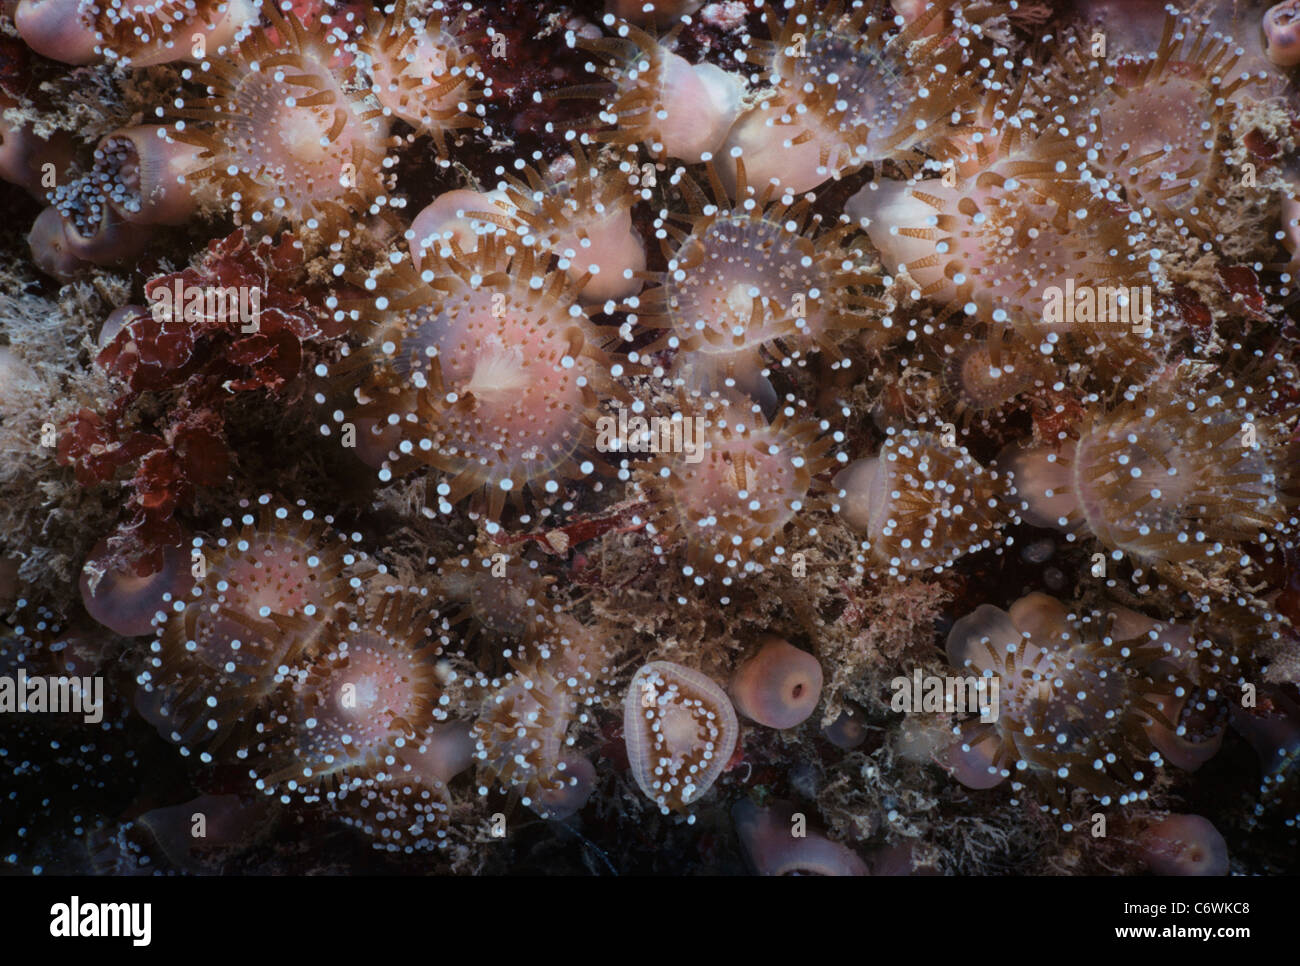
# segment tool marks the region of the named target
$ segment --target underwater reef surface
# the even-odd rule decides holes
[[[547,0],[351,2],[5,0],[0,23],[0,558],[0,867],[11,874],[353,874],[1277,875],[1297,872],[1300,807],[1300,295],[1300,1],[1161,4],[1144,0]]]

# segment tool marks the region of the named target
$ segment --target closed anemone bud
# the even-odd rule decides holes
[[[476,252],[479,234],[499,232],[501,216],[496,205],[502,196],[495,192],[486,193],[462,189],[442,193],[412,219],[409,247],[414,268],[420,271],[425,254],[448,248],[450,243],[463,253]]]
[[[32,259],[35,265],[43,271],[60,280],[69,280],[89,264],[73,254],[64,229],[64,219],[58,208],[52,207],[46,208],[37,216],[27,237]]]
[[[481,126],[482,121],[471,106],[483,95],[476,53],[459,36],[464,28],[464,12],[449,22],[442,3],[434,3],[430,17],[423,23],[410,16],[406,0],[397,0],[387,15],[371,24],[362,47],[370,62],[373,94],[380,104],[421,132],[433,136],[440,156],[448,156],[447,134]]]
[[[26,43],[43,55],[69,64],[87,64],[103,59],[118,59],[135,68],[187,59],[197,61],[231,41],[240,28],[257,17],[257,5],[251,0],[74,0],[22,0],[15,21]]]
[[[764,638],[758,653],[742,663],[732,677],[729,689],[736,710],[749,719],[772,728],[784,729],[798,726],[811,715],[819,700],[823,681],[822,667],[813,655],[794,647],[783,639],[769,635]]]
[[[356,434],[356,446],[354,452],[359,460],[374,470],[378,470],[395,457],[396,450],[401,438],[400,428],[379,417],[355,416],[352,420]]]
[[[1265,772],[1278,771],[1290,761],[1300,760],[1300,706],[1280,688],[1269,686],[1263,690],[1263,698],[1256,709],[1232,708],[1233,727],[1247,740],[1258,755]]]
[[[1145,829],[1138,838],[1139,853],[1154,874],[1170,876],[1223,876],[1229,873],[1229,859],[1227,846],[1223,837],[1207,819],[1198,815],[1171,815]]]
[[[805,829],[794,835],[799,816],[789,804],[779,802],[762,809],[746,798],[738,802],[732,809],[733,821],[747,857],[757,873],[764,876],[807,875],[830,876],[866,876],[870,874],[868,866],[852,850],[816,832]]]
[[[822,730],[828,741],[837,747],[846,750],[851,750],[859,746],[866,740],[867,731],[861,714],[851,709],[845,709],[832,722]]]
[[[109,202],[93,174],[58,186],[51,195],[52,207],[58,211],[63,221],[64,244],[67,252],[74,257],[99,265],[117,265],[135,257],[147,247],[153,236],[152,228],[127,222]]]
[[[925,36],[952,4],[946,0],[937,1],[899,31],[891,18],[877,19],[863,3],[848,11],[840,0],[800,0],[782,15],[779,4],[763,6],[772,40],[751,45],[748,59],[762,69],[773,89],[734,125],[720,157],[728,163],[723,175],[735,184],[735,158],[743,160],[750,183],[764,186],[774,181],[791,191],[807,191],[832,178],[838,179],[870,162],[909,156],[917,146],[941,134],[964,101],[960,47],[939,36]]]
[[[47,190],[46,165],[53,165],[55,177],[62,177],[75,155],[75,148],[70,137],[64,132],[56,132],[47,138],[38,136],[29,123],[8,121],[3,117],[6,110],[19,106],[17,102],[0,90],[0,178],[23,187],[34,196],[43,199]]]
[[[419,274],[403,261],[383,277],[366,279],[360,284],[374,294],[365,300],[368,319],[373,321],[363,348],[338,368],[345,385],[352,384],[356,408],[350,413],[400,427],[397,462],[381,471],[381,479],[427,464],[451,476],[438,492],[450,505],[482,492],[490,515],[497,519],[507,500],[522,502],[526,489],[552,486],[556,477],[579,478],[596,470],[590,455],[595,435],[594,414],[600,392],[615,393],[610,361],[598,347],[598,332],[575,303],[575,291],[562,273],[545,270],[532,248],[514,248],[504,237],[484,235],[474,252],[429,252]]]
[[[364,93],[351,89],[332,66],[340,54],[319,23],[306,29],[293,13],[282,14],[274,3],[262,7],[270,23],[244,36],[237,49],[204,62],[195,79],[208,87],[208,96],[173,108],[172,138],[198,148],[202,165],[191,177],[230,201],[237,221],[271,231],[288,221],[333,237],[355,229],[358,213],[369,212],[383,191],[382,160],[388,145],[386,120]]]
[[[578,296],[585,302],[598,302],[630,296],[641,290],[646,262],[644,242],[632,223],[631,210],[636,199],[623,172],[598,166],[579,146],[572,153],[555,159],[544,176],[528,166],[523,173],[526,181],[508,176],[503,186],[505,198],[500,207],[509,213],[506,220],[526,226],[542,247],[557,255],[571,280],[577,283],[589,275]]]
[[[372,775],[387,769],[386,760],[398,748],[421,737],[446,714],[437,706],[441,691],[433,669],[440,648],[429,639],[431,616],[417,593],[389,591],[335,619],[313,647],[318,653],[303,666],[291,669],[287,686],[274,698],[275,710],[268,728],[273,758],[262,779],[268,787],[292,778],[302,789],[322,789],[357,774]]]
[[[82,598],[87,611],[95,620],[117,633],[127,636],[137,636],[152,633],[155,616],[166,610],[171,601],[183,599],[194,583],[189,554],[185,548],[169,546],[162,548],[159,561],[143,561],[140,570],[106,566],[107,540],[100,540],[83,567],[80,582]]]
[[[982,468],[961,445],[947,445],[935,434],[891,430],[877,457],[853,462],[835,478],[841,492],[840,515],[851,527],[867,537],[873,559],[895,576],[920,570],[942,571],[963,555],[989,547],[1010,516],[1000,505],[1006,490],[999,473]]]
[[[699,800],[711,787],[728,765],[740,732],[733,706],[720,686],[700,672],[670,662],[658,661],[644,665],[632,678],[624,702],[624,732],[629,761],[634,778],[643,793],[665,813],[682,811]]]
[[[1270,8],[1264,15],[1263,28],[1266,41],[1266,54],[1274,64],[1283,67],[1293,67],[1300,64],[1300,0],[1287,0]]]
[[[610,128],[591,135],[597,140],[625,146],[644,143],[653,159],[671,158],[697,164],[720,149],[741,108],[745,85],[742,78],[710,64],[693,65],[637,28],[620,22],[616,27],[619,38],[579,39],[578,45],[606,56],[609,63],[600,70],[612,82],[613,92],[600,114],[600,120]]]
[[[955,623],[946,641],[950,664],[974,678],[998,679],[996,720],[964,722],[959,739],[949,751],[949,763],[956,778],[975,788],[993,787],[1008,771],[1019,782],[1034,779],[1050,798],[1059,802],[1071,785],[1087,790],[1104,803],[1117,796],[1122,804],[1129,800],[1128,790],[1149,783],[1153,775],[1152,745],[1144,727],[1151,720],[1163,717],[1149,696],[1172,691],[1157,664],[1165,651],[1151,639],[1116,640],[1109,626],[1115,622],[1110,615],[1074,615],[1057,600],[1036,592],[1015,602],[1009,612],[985,604]],[[990,708],[993,704],[992,689],[985,685]]]
[[[28,404],[28,396],[39,389],[41,381],[36,371],[23,357],[21,353],[8,346],[0,347],[0,420],[13,416],[24,406]]]
[[[653,531],[684,541],[690,568],[724,575],[765,565],[784,555],[787,526],[806,527],[809,519],[804,511],[822,506],[817,476],[834,465],[828,453],[835,441],[816,421],[798,419],[799,411],[788,405],[769,424],[757,407],[724,399],[683,401],[683,446],[665,447],[640,479],[653,505]]]
[[[175,141],[166,136],[166,127],[158,125],[142,125],[118,131],[102,139],[95,150],[95,174],[100,179],[106,199],[125,221],[142,224],[180,224],[187,220],[197,208],[198,200],[187,177],[201,165],[198,148]]]
[[[94,63],[99,59],[97,31],[84,12],[82,0],[21,0],[14,14],[15,25],[26,44],[42,56],[68,64],[81,65]]]

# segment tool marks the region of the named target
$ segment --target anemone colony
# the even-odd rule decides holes
[[[1288,2],[1057,0],[611,0],[330,2],[19,0],[0,15],[0,163],[9,251],[0,300],[0,660],[6,676],[77,675],[107,682],[97,723],[2,703],[0,854],[17,870],[128,872],[620,870],[851,874],[1038,872],[1280,873],[1300,851],[1300,463],[1300,297],[1300,5]],[[999,696],[995,715],[947,697],[900,712],[896,698],[915,676]],[[208,838],[183,834],[194,810],[210,817]]]

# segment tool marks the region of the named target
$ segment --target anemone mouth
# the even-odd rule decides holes
[[[339,615],[312,649],[312,654],[292,667],[272,699],[274,710],[268,715],[267,744],[271,747],[261,781],[273,788],[291,780],[298,790],[316,795],[358,776],[372,776],[407,742],[414,741],[447,716],[436,704],[441,691],[433,670],[439,649],[429,638],[431,623],[436,619],[418,595],[391,591],[372,602],[361,602],[351,613]]]

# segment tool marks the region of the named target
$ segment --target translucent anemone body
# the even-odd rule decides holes
[[[286,222],[333,234],[351,229],[384,191],[381,173],[388,132],[380,110],[359,93],[349,89],[338,72],[339,50],[315,31],[306,29],[292,14],[281,16],[272,5],[266,11],[283,42],[273,43],[264,27],[251,32],[232,55],[213,58],[201,73],[209,95],[179,108],[173,136],[201,148],[199,159],[207,163],[193,177],[212,184],[241,221],[264,226],[269,231]]]
[[[519,795],[521,803],[545,815],[547,798],[562,793],[566,785],[567,753],[574,741],[569,733],[578,716],[578,703],[569,687],[545,663],[518,663],[513,673],[486,694],[472,733],[475,740],[482,794],[487,794],[488,784],[493,782]]]
[[[495,220],[523,226],[542,248],[552,251],[575,284],[582,283],[580,297],[588,303],[631,296],[641,289],[646,263],[644,244],[632,221],[632,206],[637,198],[629,185],[625,164],[618,169],[594,163],[580,147],[571,155],[558,158],[543,176],[531,167],[524,168],[524,180],[509,178],[505,184],[504,216],[498,214]]]
[[[865,190],[850,204],[855,213],[869,219],[868,234],[886,257],[887,268],[906,273],[916,284],[916,294],[941,304],[940,323],[962,312],[985,324],[996,341],[1007,329],[1015,329],[1029,344],[1048,354],[1058,352],[1067,362],[1088,361],[1105,369],[1127,367],[1152,356],[1146,343],[1152,315],[1142,316],[1153,300],[1151,263],[1141,233],[1131,232],[1107,202],[1093,197],[1077,173],[1081,159],[1065,141],[1048,137],[991,160],[980,173],[951,187],[938,179],[907,186],[899,181]],[[1091,304],[1075,293],[1091,293]],[[1076,303],[1092,308],[1075,312]]]
[[[1247,546],[1290,525],[1294,504],[1294,445],[1289,441],[1291,416],[1258,415],[1257,403],[1224,386],[1181,392],[1165,384],[1140,402],[1127,403],[1094,418],[1078,440],[1055,452],[1027,450],[1013,459],[1017,490],[1026,502],[1026,518],[1036,524],[1090,532],[1107,546],[1156,565],[1236,563]]]
[[[866,293],[876,279],[847,244],[847,225],[818,234],[808,201],[753,199],[732,206],[714,178],[715,203],[710,204],[693,181],[682,181],[692,213],[675,218],[683,224],[667,226],[674,245],[664,247],[668,265],[661,284],[645,292],[636,304],[641,324],[664,332],[654,346],[680,349],[679,368],[694,367],[699,390],[721,390],[729,378],[752,395],[757,373],[771,360],[801,364],[810,351],[821,350],[838,357],[840,343],[848,334],[869,326],[884,304]]]
[[[1223,166],[1224,145],[1233,131],[1235,107],[1233,97],[1250,82],[1236,66],[1240,53],[1228,39],[1208,35],[1208,24],[1179,21],[1171,12],[1166,18],[1162,40],[1155,53],[1146,59],[1102,66],[1090,64],[1073,73],[1070,86],[1098,92],[1067,113],[1089,142],[1089,163],[1122,188],[1129,206],[1139,212],[1149,210],[1186,231],[1188,227],[1203,235],[1209,231],[1208,209]],[[1087,79],[1080,85],[1078,72]]]
[[[1020,397],[1029,395],[1029,391],[1048,382],[1054,371],[1041,355],[1016,338],[995,340],[980,328],[958,328],[940,343],[938,368],[947,409],[956,419],[964,423],[977,419],[987,424],[990,416]]]
[[[217,538],[211,546],[199,540],[193,556],[195,572],[203,573],[188,598],[173,603],[173,612],[163,626],[140,681],[165,725],[162,730],[178,742],[216,745],[235,732],[246,732],[249,712],[272,693],[282,670],[294,664],[322,633],[350,591],[350,585],[374,570],[309,511],[274,508],[265,503],[260,521],[250,513],[242,516],[240,530]]]
[[[440,156],[447,156],[447,138],[457,132],[482,125],[472,106],[482,95],[477,57],[461,36],[464,29],[464,14],[450,20],[441,3],[435,4],[428,19],[423,22],[410,16],[406,0],[397,0],[390,13],[370,24],[363,48],[369,60],[374,96],[396,116],[433,137]]]
[[[624,729],[631,770],[642,792],[664,812],[682,811],[699,800],[726,768],[740,732],[734,708],[723,689],[702,673],[671,662],[658,661],[643,665],[631,679],[624,703]]]
[[[118,60],[132,67],[143,67],[189,59],[199,61],[230,42],[240,28],[257,16],[257,4],[250,0],[76,0],[68,4],[54,0],[25,0],[14,13],[15,25],[28,44],[44,55],[71,65]]]
[[[374,601],[359,601],[340,613],[313,648],[313,655],[289,669],[286,682],[276,695],[268,732],[269,760],[260,777],[265,787],[287,782],[290,787],[319,792],[359,775],[371,776],[383,770],[384,763],[396,749],[419,738],[447,714],[436,706],[441,691],[433,670],[438,648],[429,638],[430,613],[418,595],[392,592],[379,594]]]
[[[1010,775],[1017,786],[1033,781],[1058,798],[1072,787],[1084,788],[1105,802],[1117,796],[1122,802],[1153,777],[1157,759],[1145,729],[1148,722],[1163,717],[1150,696],[1172,688],[1153,667],[1164,651],[1148,639],[1115,640],[1108,629],[1110,620],[1103,615],[1077,616],[1053,598],[1034,593],[1016,602],[1008,612],[984,604],[954,625],[946,643],[951,665],[999,682],[997,721],[967,723],[953,752],[963,781],[984,788]]]
[[[931,433],[892,430],[877,456],[851,464],[836,480],[844,495],[840,512],[847,523],[866,536],[873,559],[895,576],[922,570],[942,571],[963,555],[991,546],[1000,529],[1012,518],[1004,503],[1006,488],[998,472],[984,469],[966,450]]]
[[[106,50],[129,61],[135,67],[181,59],[201,60],[208,53],[229,42],[239,28],[255,16],[256,6],[249,0],[130,0],[124,3],[102,3],[94,23]]]
[[[576,477],[594,467],[584,457],[594,439],[594,415],[600,389],[608,385],[611,365],[598,346],[599,334],[575,302],[576,292],[563,273],[543,269],[531,248],[515,249],[499,236],[484,236],[473,253],[430,254],[420,275],[404,264],[384,278],[366,284],[377,293],[367,314],[374,320],[362,353],[344,367],[359,380],[353,415],[368,418],[397,436],[392,455],[400,472],[423,462],[451,475],[445,497],[451,504],[486,486],[489,512],[497,516],[507,497],[560,477]]]
[[[720,400],[700,404],[690,411],[702,430],[692,451],[661,454],[641,478],[653,506],[653,528],[670,540],[684,540],[690,567],[725,575],[769,563],[786,552],[782,538],[788,526],[805,522],[807,508],[818,503],[816,477],[834,464],[828,454],[838,436],[823,435],[827,428],[807,419],[800,420],[792,407],[784,408],[770,424],[756,407]]]
[[[604,63],[590,66],[608,82],[567,92],[572,96],[592,96],[604,99],[598,119],[605,127],[592,135],[598,140],[626,147],[644,143],[651,158],[674,158],[695,164],[718,152],[741,108],[744,83],[739,76],[707,63],[692,64],[647,33],[625,23],[616,24],[617,38],[582,39],[579,45],[600,55]]]
[[[773,4],[764,7],[773,41],[754,45],[748,58],[765,72],[760,77],[771,87],[761,103],[738,121],[729,136],[724,158],[741,157],[752,183],[766,185],[774,180],[790,190],[804,191],[877,160],[905,158],[916,146],[945,135],[951,114],[961,106],[960,47],[938,35],[920,39],[930,25],[943,16],[948,2],[935,3],[922,17],[896,32],[891,23],[874,18],[867,5],[803,0],[781,18]],[[734,182],[735,167],[725,170]]]

